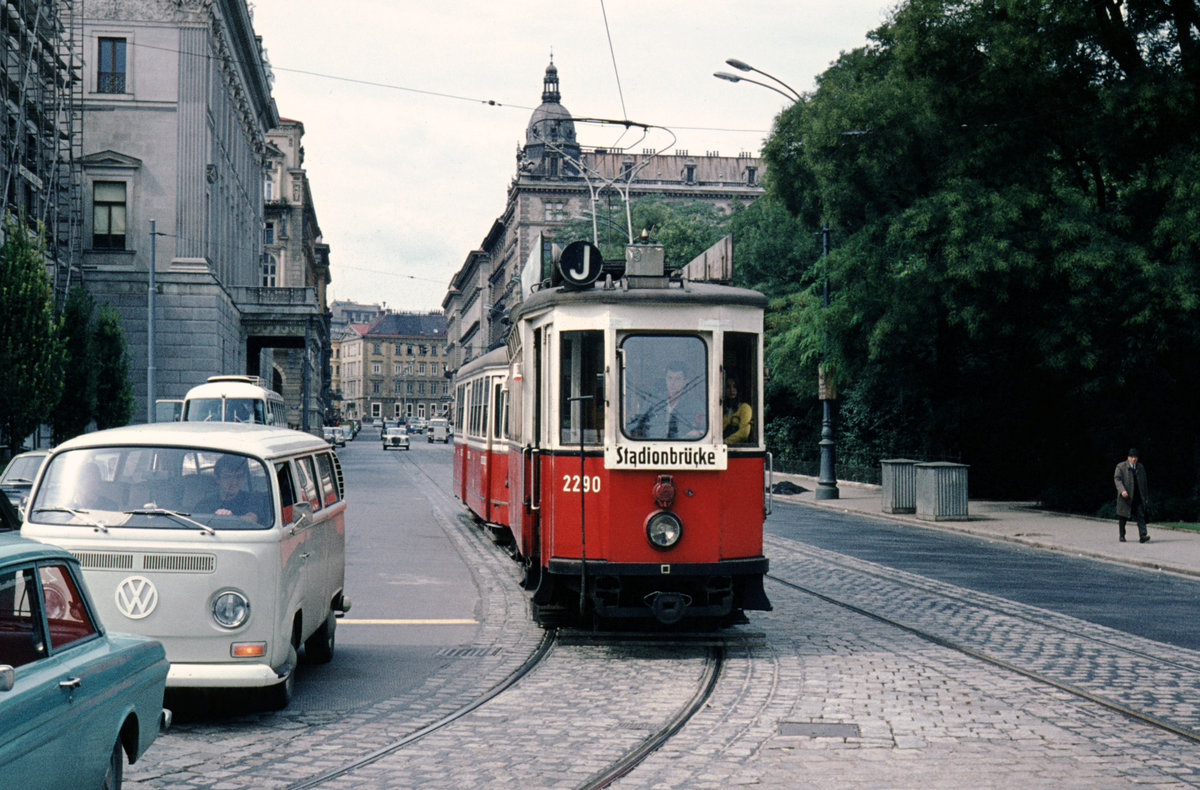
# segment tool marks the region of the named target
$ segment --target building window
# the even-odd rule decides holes
[[[93,183],[93,236],[92,245],[95,250],[126,250],[126,231],[127,211],[126,184],[122,182],[97,182]]]
[[[382,354],[382,343],[373,343],[373,353],[376,355]]]
[[[371,369],[372,374],[377,375],[382,374],[382,362],[372,362]]]
[[[263,255],[261,286],[267,288],[272,288],[276,287],[277,279],[277,259],[272,255]]]
[[[756,172],[757,168],[753,166],[746,167],[747,186],[756,186]]]
[[[372,395],[380,395],[382,387],[380,381],[372,381]]]
[[[269,222],[265,224],[264,235],[264,244],[270,245],[275,243],[275,227],[273,222]]]
[[[271,202],[274,198],[274,181],[273,176],[269,173],[267,173],[264,178],[264,194],[265,202]]]
[[[97,78],[97,93],[121,94],[126,92],[126,40],[122,38],[102,38],[98,38],[99,62]]]
[[[691,184],[695,182],[696,168],[696,164],[686,164],[684,172],[684,179],[685,183]]]

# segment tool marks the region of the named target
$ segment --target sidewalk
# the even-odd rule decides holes
[[[1020,543],[1039,548],[1193,576],[1200,576],[1200,532],[1166,529],[1149,524],[1150,542],[1139,544],[1136,522],[1127,524],[1127,543],[1119,543],[1116,521],[1037,510],[1034,503],[969,499],[966,521],[928,521],[912,515],[883,513],[881,486],[838,481],[839,499],[815,501],[816,478],[801,475],[774,473],[774,483],[790,482],[805,489],[802,493],[790,495],[774,494],[775,502],[793,502],[906,523],[916,527],[960,532],[986,538]]]

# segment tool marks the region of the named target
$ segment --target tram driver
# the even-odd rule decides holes
[[[634,438],[645,439],[692,439],[701,437],[706,433],[708,424],[702,375],[689,375],[685,364],[677,359],[667,363],[662,390],[655,393],[658,397],[651,397],[643,410],[633,415],[627,426],[627,433]]]

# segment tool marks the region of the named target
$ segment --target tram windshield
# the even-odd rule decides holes
[[[625,435],[630,438],[648,440],[693,441],[703,438],[709,431],[708,354],[704,340],[694,336],[662,335],[630,335],[621,342],[621,395],[622,423]]]

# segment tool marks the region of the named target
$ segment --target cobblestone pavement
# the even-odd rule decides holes
[[[277,712],[217,718],[202,723],[177,725],[160,737],[139,762],[126,768],[126,788],[198,788],[228,790],[281,788],[335,768],[350,759],[373,752],[445,716],[502,682],[533,654],[545,633],[528,618],[526,594],[516,583],[517,566],[435,490],[429,498],[440,501],[433,511],[471,570],[481,598],[477,636],[472,657],[456,663],[453,669],[433,675],[423,686],[396,697],[351,710],[304,713]]]
[[[773,585],[769,588],[775,611],[752,618],[769,636],[769,644],[728,663],[715,700],[678,735],[616,787],[625,788],[825,787],[832,788],[1126,788],[1131,786],[1165,788],[1200,787],[1200,757],[1194,744],[1130,720],[1071,695],[803,593]],[[1015,664],[1053,670],[1066,666],[1102,685],[1105,678],[1125,678],[1131,698],[1170,708],[1177,696],[1197,700],[1194,672],[1190,687],[1159,692],[1159,677],[1137,677],[1131,662],[1159,657],[1194,667],[1197,656],[1077,621],[942,584],[922,602],[918,591],[897,591],[910,580],[892,570],[852,560],[868,577],[828,563],[816,552],[772,544],[772,574],[820,587],[822,593],[874,610],[883,607],[938,630],[974,632]],[[1078,643],[1095,638],[1114,646],[1081,655]],[[967,614],[974,600],[984,608]],[[1141,652],[1146,658],[1130,658],[1129,650]]]
[[[765,634],[759,645],[730,647],[714,696],[680,733],[614,786],[624,788],[955,788],[1165,788],[1200,787],[1200,752],[1195,745],[1061,691],[805,593],[770,583],[774,612],[753,614],[744,630]],[[557,646],[533,674],[468,717],[356,772],[322,785],[333,788],[576,787],[660,726],[692,695],[704,669],[699,649],[586,644]],[[475,573],[482,600],[477,648],[498,648],[433,676],[424,688],[363,708],[322,714],[267,714],[182,727],[160,740],[126,778],[134,788],[278,788],[339,767],[447,714],[501,680],[532,653],[542,633],[528,619],[525,593],[516,585],[516,566],[446,507],[447,530]],[[1048,612],[779,539],[768,541],[773,573],[792,582],[1068,682],[1196,728],[1200,656]]]

